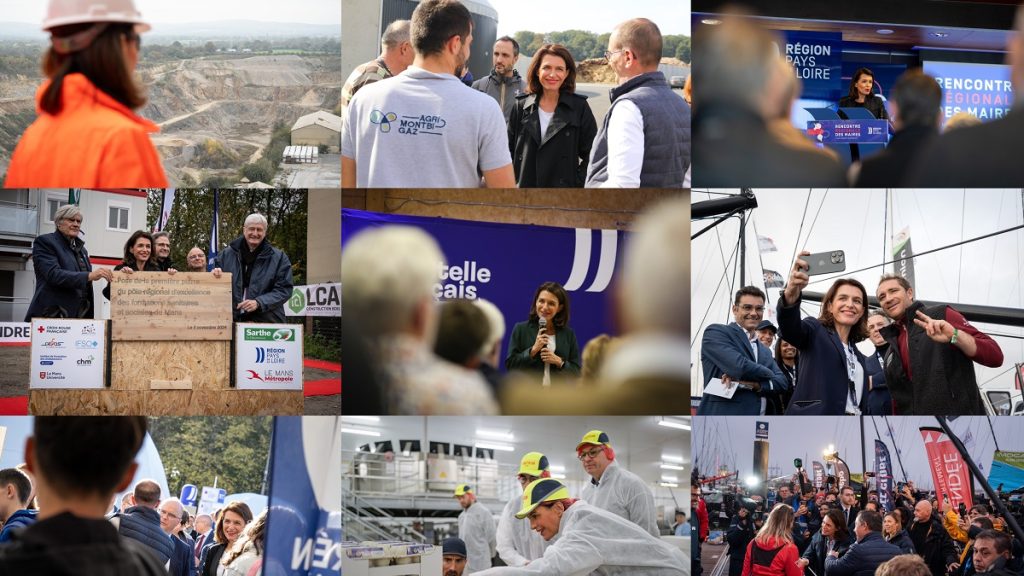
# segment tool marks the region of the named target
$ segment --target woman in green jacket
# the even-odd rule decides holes
[[[508,354],[505,363],[506,370],[543,373],[546,366],[550,366],[550,375],[562,377],[579,375],[581,363],[580,353],[575,334],[568,325],[569,317],[569,302],[567,293],[562,286],[554,282],[544,282],[536,291],[527,321],[518,323],[513,327]],[[541,319],[545,320],[546,326],[542,331],[540,324]]]

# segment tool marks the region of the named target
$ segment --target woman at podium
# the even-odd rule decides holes
[[[878,95],[872,93],[874,82],[873,74],[869,68],[859,68],[852,76],[848,95],[839,100],[838,105],[839,109],[860,107],[865,108],[877,119],[888,119],[889,117],[882,98]]]

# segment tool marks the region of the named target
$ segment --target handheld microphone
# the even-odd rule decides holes
[[[550,387],[550,364],[545,363],[544,368],[544,373],[542,382],[542,386],[546,387]],[[546,333],[547,318],[540,316],[538,321],[540,328],[540,333]],[[553,350],[553,343],[550,339],[546,348]]]

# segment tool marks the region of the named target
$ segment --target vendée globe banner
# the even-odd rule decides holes
[[[264,573],[285,576],[339,576],[341,563],[340,547],[341,529],[341,436],[340,417],[276,417],[274,421],[271,452],[269,506]]]
[[[348,209],[342,209],[342,250],[349,239],[367,228],[398,224],[415,226],[430,234],[438,243],[447,261],[443,267],[439,262],[435,297],[440,301],[460,298],[489,300],[502,311],[506,324],[506,333],[502,345],[502,360],[507,355],[509,338],[515,323],[527,320],[535,291],[540,284],[550,281],[563,285],[569,294],[570,327],[575,331],[581,353],[586,342],[601,333],[617,333],[612,324],[614,280],[618,272],[617,264],[627,235],[623,231],[491,223],[443,218],[395,215]]]
[[[956,113],[965,111],[984,121],[1000,118],[1008,114],[1013,102],[1013,92],[1009,67],[1005,65],[930,61],[924,61],[922,67],[924,72],[934,77],[942,90],[942,102],[943,123]]]

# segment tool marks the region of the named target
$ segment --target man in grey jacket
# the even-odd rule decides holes
[[[489,95],[495,99],[501,108],[507,125],[517,96],[525,93],[526,85],[523,79],[514,68],[519,56],[519,43],[509,36],[503,36],[496,41],[493,48],[493,70],[487,77],[478,80],[472,84],[473,88]]]

